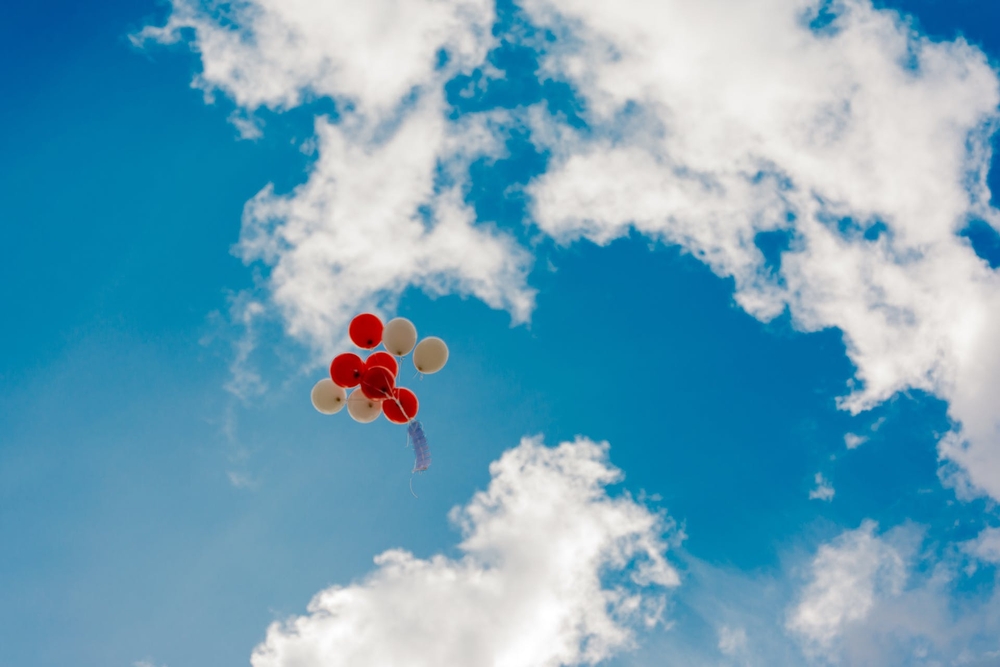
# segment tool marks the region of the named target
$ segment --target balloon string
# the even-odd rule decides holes
[[[412,421],[412,417],[408,416],[399,399],[394,396],[390,395],[389,398],[392,398],[393,402],[397,405],[402,415],[407,418],[406,424],[408,424]],[[396,360],[397,364],[397,376],[402,367],[402,356],[393,355]]]
[[[399,399],[394,396],[390,396],[399,409],[402,415],[407,418],[406,425],[414,418],[408,416],[405,409],[404,409],[399,400]]]
[[[404,424],[408,425],[413,422],[414,418],[407,415],[406,411],[399,400],[396,396],[390,396],[399,409],[401,414],[408,419]],[[402,368],[402,355],[391,355],[396,359],[397,365],[397,374]],[[414,498],[420,498],[414,491],[412,486],[413,476],[412,473],[409,482],[409,489]],[[406,440],[404,448],[410,447],[410,440],[409,429],[407,429]],[[424,379],[418,370],[413,377],[421,375],[421,380]],[[385,347],[384,342],[381,346]],[[387,352],[389,348],[385,348]]]

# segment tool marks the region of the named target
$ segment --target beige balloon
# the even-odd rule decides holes
[[[342,410],[346,403],[347,398],[345,389],[335,384],[329,377],[321,380],[315,384],[312,390],[311,395],[312,404],[316,410],[324,414],[329,415],[334,414]]]
[[[445,365],[448,359],[449,355],[448,347],[442,339],[435,337],[427,337],[421,341],[414,350],[413,355],[413,362],[416,369],[420,372],[426,374],[431,374],[440,371]]]
[[[369,423],[375,420],[380,415],[382,410],[379,402],[373,401],[364,395],[362,391],[358,388],[351,393],[347,400],[348,411],[351,417],[356,421],[362,423]]]
[[[382,342],[388,352],[396,356],[405,356],[412,351],[417,340],[417,332],[412,322],[405,318],[398,317],[387,322],[383,330]]]

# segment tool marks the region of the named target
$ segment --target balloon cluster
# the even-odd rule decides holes
[[[352,418],[361,423],[373,422],[381,413],[392,423],[405,424],[414,419],[419,408],[419,401],[413,391],[396,385],[401,359],[412,351],[414,365],[418,372],[425,374],[435,373],[443,368],[448,358],[448,349],[444,341],[436,337],[426,337],[417,344],[417,333],[413,324],[405,318],[395,318],[384,324],[376,315],[366,313],[355,316],[349,327],[350,339],[361,349],[371,351],[365,360],[355,353],[345,353],[335,356],[330,367],[331,378],[321,380],[313,387],[311,396],[313,405],[322,414],[336,414],[346,405]],[[381,344],[386,351],[374,351]],[[346,389],[353,389],[349,396]]]

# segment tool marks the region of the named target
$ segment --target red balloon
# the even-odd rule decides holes
[[[379,401],[391,397],[395,384],[395,380],[389,369],[381,366],[376,366],[365,371],[361,379],[360,386],[361,390],[366,397],[372,400]]]
[[[365,370],[379,366],[387,368],[395,378],[398,374],[398,364],[395,358],[387,352],[379,351],[371,354],[365,361]]]
[[[338,386],[346,388],[356,387],[360,382],[365,369],[364,364],[358,355],[351,353],[343,353],[333,359],[330,369],[331,378]]]
[[[372,349],[379,345],[382,339],[383,325],[381,321],[376,315],[369,313],[364,313],[355,317],[350,324],[349,329],[349,335],[353,342],[359,347],[365,349]]]
[[[383,413],[390,422],[398,424],[404,424],[415,417],[419,408],[419,403],[417,398],[413,392],[406,388],[399,387],[393,390],[393,396],[383,401],[382,405],[383,409]]]

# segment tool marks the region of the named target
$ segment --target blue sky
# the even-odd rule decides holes
[[[626,136],[657,105],[639,100],[598,119],[599,97],[558,61],[547,81],[536,69],[566,43],[591,39],[501,1],[487,24],[499,41],[484,59],[463,54],[428,72],[421,92],[439,86],[448,124],[498,111],[540,108],[568,138],[544,140],[542,126],[524,116],[500,117],[502,156],[438,153],[437,194],[456,181],[477,227],[513,240],[529,259],[521,273],[498,269],[477,284],[473,266],[448,265],[428,278],[415,269],[369,290],[348,266],[336,298],[410,318],[421,332],[445,338],[452,354],[445,371],[414,382],[434,459],[431,470],[408,485],[412,457],[401,428],[317,415],[307,397],[346,324],[332,313],[319,329],[294,329],[309,295],[274,279],[275,260],[246,261],[245,205],[272,182],[278,219],[306,215],[284,204],[308,199],[302,188],[334,149],[315,138],[317,116],[334,126],[403,134],[415,101],[384,110],[375,94],[315,75],[301,100],[252,78],[209,78],[210,102],[190,82],[216,54],[191,52],[190,42],[215,29],[214,17],[179,31],[179,44],[155,34],[137,47],[128,36],[168,22],[168,5],[106,2],[84,9],[74,4],[15,8],[3,25],[0,185],[6,254],[0,267],[5,321],[0,377],[0,645],[10,665],[245,665],[273,621],[307,614],[309,599],[329,586],[366,585],[374,556],[391,548],[461,559],[460,536],[447,514],[491,483],[490,464],[526,436],[542,435],[550,446],[581,436],[610,443],[609,459],[626,477],[608,492],[669,516],[667,562],[681,574],[656,628],[632,627],[637,647],[610,650],[613,664],[864,664],[854,619],[795,625],[819,585],[823,553],[853,553],[874,543],[908,562],[904,585],[872,584],[873,609],[896,609],[934,568],[956,572],[935,594],[964,611],[946,619],[927,611],[929,629],[905,635],[905,664],[954,664],[962,642],[986,665],[999,649],[989,618],[996,594],[996,565],[983,545],[998,520],[990,478],[972,476],[968,492],[941,470],[988,470],[995,441],[972,440],[979,466],[940,454],[942,439],[1000,408],[964,407],[963,370],[928,368],[924,387],[899,370],[901,387],[854,416],[836,402],[860,382],[840,327],[802,325],[809,297],[791,297],[774,317],[753,316],[735,297],[748,273],[708,266],[698,248],[678,241],[669,227],[618,229],[612,220],[577,232],[533,203],[549,196],[564,211],[576,205],[556,180],[566,165],[610,136]],[[926,2],[880,4],[909,13],[919,33],[941,41],[963,35],[995,65],[1000,59],[999,10],[988,1]],[[994,269],[1000,262],[996,233],[969,204],[971,248]],[[350,129],[344,141],[377,156],[380,143]],[[516,297],[537,289],[529,322],[519,322]],[[261,136],[241,139],[233,117],[255,118]],[[836,492],[831,500],[809,499],[819,473]],[[760,589],[778,591],[765,612],[749,602]],[[859,194],[847,207],[892,217]],[[264,314],[243,326],[249,302],[264,304]],[[847,433],[868,439],[853,450],[844,446]],[[348,197],[319,193],[319,208]],[[947,95],[928,74],[930,99]],[[979,629],[961,636],[956,617]],[[963,82],[972,100],[981,82]],[[934,122],[953,111],[930,109]],[[878,522],[869,540],[864,521]]]

